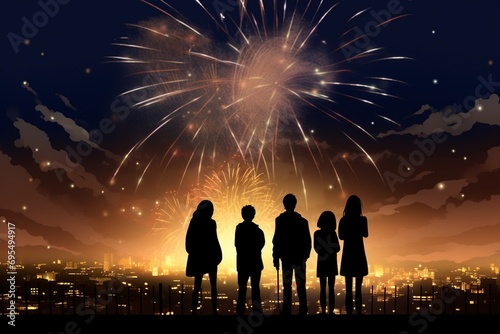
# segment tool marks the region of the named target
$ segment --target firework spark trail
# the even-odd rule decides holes
[[[151,232],[153,236],[159,236],[161,245],[158,250],[158,257],[167,255],[176,259],[180,257],[184,250],[184,240],[191,216],[197,204],[189,194],[185,196],[183,202],[179,201],[181,197],[174,193],[169,193],[164,196],[163,201],[159,201],[155,213],[155,224]],[[184,262],[176,261],[175,266],[184,266]]]
[[[345,195],[345,194],[340,177],[337,171],[337,170],[334,165],[332,160],[330,158],[329,161],[333,169],[336,176],[337,181],[341,190],[342,195],[346,196]]]
[[[358,181],[359,181],[358,177],[354,169],[347,159],[348,158],[347,154],[343,153],[345,154],[342,154],[342,158],[343,160],[348,166],[352,173]]]
[[[355,60],[380,61],[410,59],[398,56],[377,58],[381,48],[369,49],[347,58],[336,59],[335,54],[367,35],[354,37],[330,52],[316,36],[318,29],[334,11],[339,3],[326,7],[322,0],[316,5],[310,0],[301,11],[298,0],[291,8],[285,0],[281,10],[274,0],[268,9],[262,0],[258,1],[256,13],[251,12],[246,0],[238,0],[238,15],[212,14],[200,0],[195,2],[220,31],[211,32],[196,27],[165,1],[160,1],[168,10],[147,0],[140,0],[160,12],[163,17],[129,25],[137,31],[136,35],[116,45],[126,50],[126,54],[110,58],[136,67],[136,73],[147,74],[152,82],[129,90],[121,95],[128,95],[141,90],[149,93],[147,97],[133,105],[138,108],[157,107],[164,115],[159,125],[135,145],[125,156],[115,173],[114,178],[134,151],[142,147],[168,125],[175,139],[164,153],[163,162],[168,161],[163,173],[176,156],[188,157],[181,179],[182,183],[191,164],[197,164],[199,181],[203,165],[217,164],[238,151],[244,161],[251,161],[257,169],[263,164],[269,179],[273,180],[276,158],[283,160],[280,139],[288,137],[300,140],[306,149],[320,176],[323,155],[316,141],[310,142],[301,123],[312,116],[310,108],[334,120],[352,125],[374,139],[363,127],[344,114],[324,105],[324,103],[336,104],[335,96],[343,96],[373,106],[379,104],[356,93],[369,94],[392,98],[397,98],[372,84],[341,79],[340,75],[350,72],[348,63]],[[379,173],[378,168],[362,145],[342,131],[340,131],[367,156]],[[392,78],[373,76],[369,79],[390,82],[401,82]],[[407,15],[400,15],[381,22],[380,27]],[[355,13],[347,22],[359,17],[369,9]],[[375,114],[387,122],[397,123],[386,116]],[[216,36],[221,31],[225,37],[225,42]],[[294,152],[291,148],[291,158],[296,169]],[[351,88],[352,92],[340,91],[340,87]],[[353,29],[348,29],[340,37],[346,37]],[[211,156],[205,154],[210,148]]]
[[[359,148],[365,155],[374,167],[383,182],[384,179],[381,172],[380,171],[377,166],[370,154],[356,141],[346,134],[345,134],[355,145],[359,147]]]

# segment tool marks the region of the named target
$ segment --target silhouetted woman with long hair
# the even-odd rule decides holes
[[[218,239],[216,222],[212,217],[214,210],[213,203],[208,200],[202,200],[199,204],[191,219],[186,235],[185,246],[188,256],[186,268],[186,276],[194,277],[194,287],[192,297],[192,314],[197,315],[198,299],[202,284],[203,275],[208,273],[211,289],[211,298],[213,314],[217,316],[217,274],[218,266],[222,259],[222,250]]]
[[[345,306],[347,315],[351,315],[353,311],[353,277],[355,280],[355,309],[357,314],[362,315],[362,285],[363,279],[368,273],[368,268],[367,259],[364,246],[364,238],[368,237],[368,227],[367,218],[362,215],[362,203],[359,197],[355,195],[352,195],[347,199],[343,214],[340,220],[338,230],[339,239],[343,240],[340,274],[345,277],[346,291],[346,295]]]

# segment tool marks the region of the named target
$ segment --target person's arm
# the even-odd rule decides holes
[[[265,244],[265,236],[263,230],[259,229],[260,239],[259,248],[262,250],[264,248]]]
[[[343,218],[341,218],[339,222],[338,231],[338,236],[340,240],[345,240],[346,236],[345,226],[345,222]]]
[[[312,248],[312,240],[308,222],[304,217],[304,226],[305,224],[304,231],[305,240],[304,249],[304,254],[306,259],[308,259],[310,257],[310,253]]]
[[[235,231],[235,234],[234,245],[237,251],[238,247],[239,249],[240,241],[240,237],[239,228],[237,224]]]
[[[280,251],[281,253],[281,237],[279,228],[280,224],[279,225],[277,218],[275,221],[275,230],[272,241],[273,245],[272,253],[273,261],[273,266],[277,269],[279,270],[280,266],[279,265],[279,261],[281,256]]]
[[[193,239],[192,235],[193,231],[192,232],[192,227],[191,222],[187,230],[185,240],[185,249],[188,254],[192,252],[193,244]]]
[[[367,219],[364,215],[362,218],[363,218],[362,222],[362,226],[361,233],[362,231],[362,236],[366,238],[367,236],[368,238],[368,228]]]
[[[217,232],[217,225],[215,220],[211,220],[213,221],[214,229],[213,229],[215,241],[215,249],[214,249],[216,257],[216,261],[217,265],[221,262],[223,257],[221,244],[220,243]]]
[[[336,232],[334,231],[333,230],[332,237],[332,248],[334,252],[338,253],[340,250],[340,245],[338,237]]]
[[[323,249],[322,248],[322,245],[320,244],[318,240],[319,236],[319,230],[318,230],[314,232],[313,237],[313,245],[315,252],[319,254],[319,250]]]

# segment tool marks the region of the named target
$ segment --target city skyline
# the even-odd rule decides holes
[[[209,197],[215,204],[214,216],[223,248],[222,268],[235,268],[234,230],[241,220],[240,208],[248,203],[256,207],[255,221],[264,230],[266,239],[263,255],[266,269],[272,267],[271,253],[274,219],[282,210],[281,199],[288,192],[298,197],[297,209],[309,222],[311,236],[321,211],[330,210],[340,219],[347,196],[355,193],[362,199],[370,236],[365,241],[368,265],[397,266],[413,265],[486,267],[500,259],[500,221],[498,217],[500,158],[500,140],[497,135],[500,118],[498,52],[490,41],[500,34],[494,23],[498,4],[492,0],[479,4],[429,4],[391,0],[356,3],[310,1],[297,8],[281,1],[245,2],[245,11],[228,1],[112,1],[98,5],[49,0],[28,4],[2,4],[3,56],[2,109],[0,155],[0,261],[8,251],[8,222],[15,225],[16,261],[27,264],[54,259],[95,259],[106,253],[143,259],[162,258],[181,268],[187,258],[183,243],[189,219],[200,198]],[[285,31],[304,44],[283,42]],[[293,54],[275,48],[279,43],[292,48]],[[316,267],[314,251],[308,262],[309,269]],[[248,88],[258,93],[248,98]],[[153,57],[159,49],[161,57]]]
[[[31,314],[72,314],[82,297],[88,296],[89,301],[94,300],[96,292],[106,290],[110,300],[103,298],[99,299],[99,307],[88,304],[87,308],[103,314],[140,314],[185,315],[190,314],[188,299],[194,283],[184,275],[183,270],[159,273],[133,265],[105,269],[104,263],[55,262],[22,268],[18,267],[17,274],[24,279],[17,283],[17,309],[20,314],[26,314],[26,305],[29,305]],[[363,314],[408,314],[419,311],[422,307],[431,307],[440,297],[441,290],[445,288],[453,290],[456,299],[446,307],[449,314],[496,314],[498,307],[498,277],[499,267],[492,264],[490,268],[457,268],[451,271],[431,269],[425,267],[409,268],[377,268],[369,273],[363,283],[363,293],[364,297]],[[219,296],[219,309],[223,315],[235,314],[235,302],[237,294],[237,282],[235,273],[221,271],[218,276]],[[278,297],[276,290],[278,283],[272,270],[265,270],[261,279],[265,315],[277,314]],[[308,270],[307,277],[308,304],[312,315],[320,313],[319,298],[319,282],[313,270]],[[344,306],[345,283],[341,276],[337,276],[335,287],[337,296],[335,314],[345,314]],[[210,298],[210,291],[206,277],[203,283],[205,306]],[[65,298],[65,311],[61,309],[60,299]],[[137,298],[140,293],[143,300],[140,306]],[[148,300],[152,298],[155,300],[152,305]],[[122,300],[118,304],[113,301],[118,299]],[[30,296],[27,301],[26,294]]]

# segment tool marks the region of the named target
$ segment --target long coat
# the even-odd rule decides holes
[[[340,219],[338,228],[339,238],[345,241],[343,242],[340,272],[341,276],[356,277],[366,276],[368,273],[368,268],[367,259],[364,246],[364,238],[368,236],[368,229],[367,218],[364,216],[344,216]]]
[[[188,254],[186,269],[186,276],[192,277],[215,271],[218,265],[222,260],[222,250],[218,239],[216,221],[210,218],[193,217],[190,222],[186,235],[185,248]]]
[[[275,232],[273,238],[273,259],[280,259],[286,263],[295,264],[300,264],[309,258],[312,244],[308,221],[298,213],[293,211],[285,211],[275,218]]]

